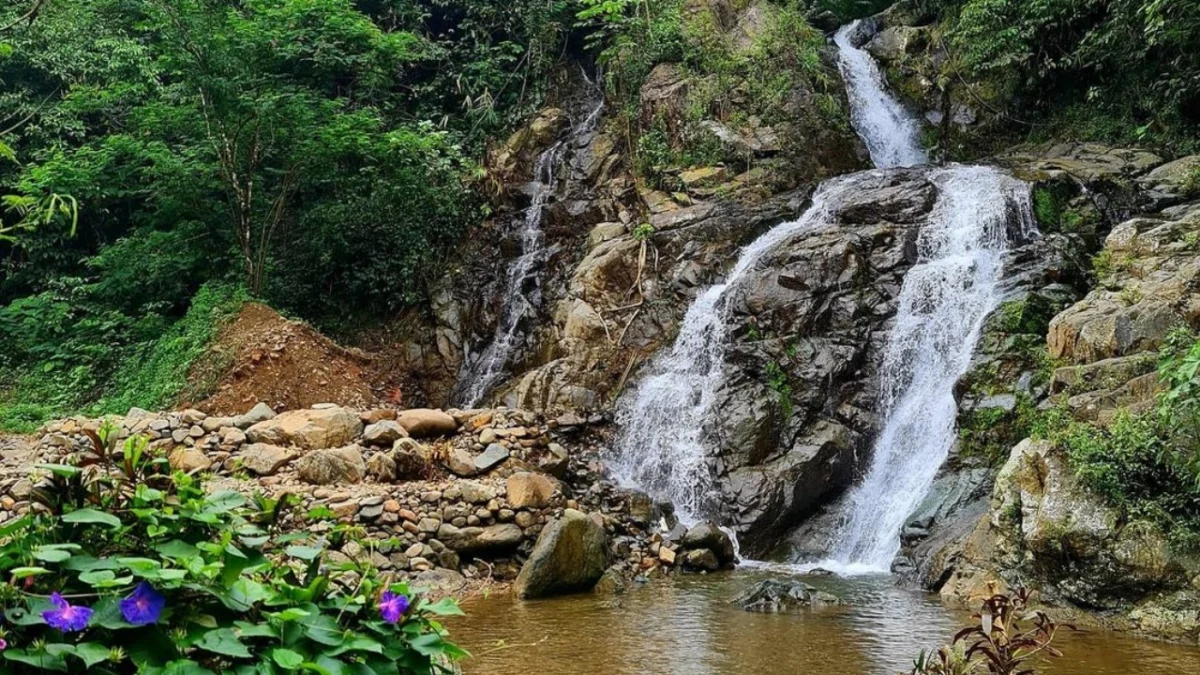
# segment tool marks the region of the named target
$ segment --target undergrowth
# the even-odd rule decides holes
[[[95,310],[80,287],[32,296],[0,309],[0,338],[8,348],[0,362],[0,430],[29,434],[46,420],[81,412],[94,415],[124,413],[133,406],[151,409],[169,407],[188,386],[187,375],[192,363],[201,355],[224,322],[237,313],[248,298],[243,286],[213,281],[197,291],[186,314],[174,323],[154,314],[135,318],[116,312]]]

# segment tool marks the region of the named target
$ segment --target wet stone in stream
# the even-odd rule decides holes
[[[732,602],[748,612],[773,613],[787,612],[805,608],[815,608],[841,604],[841,600],[837,597],[796,580],[782,579],[766,579],[750,587],[733,599]]]

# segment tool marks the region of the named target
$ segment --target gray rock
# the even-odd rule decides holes
[[[398,422],[390,420],[385,420],[368,425],[363,432],[363,439],[367,444],[374,445],[392,445],[401,438],[407,437],[408,433],[405,430]]]
[[[437,537],[449,548],[457,553],[469,555],[496,554],[510,552],[519,546],[523,537],[522,529],[512,524],[500,524],[487,527],[470,527],[460,528],[444,523],[437,529]]]
[[[444,461],[446,468],[451,472],[461,477],[469,477],[477,475],[481,471],[476,467],[475,460],[469,452],[459,448],[455,448],[449,452]]]
[[[253,425],[245,433],[251,442],[287,446],[294,446],[308,450],[317,450],[340,447],[350,443],[362,433],[363,425],[357,414],[347,409],[335,408],[290,411]]]
[[[242,429],[246,429],[254,425],[274,418],[277,414],[265,403],[260,402],[249,411],[243,415],[232,418],[232,424]]]
[[[261,476],[273,475],[295,458],[296,454],[293,449],[259,443],[245,445],[239,455],[241,467]]]
[[[774,613],[787,612],[805,608],[815,608],[841,604],[840,599],[802,582],[794,580],[768,579],[751,586],[733,599],[732,603],[748,611],[764,613]]]
[[[708,522],[694,526],[687,530],[680,543],[686,550],[705,549],[711,551],[718,562],[718,567],[735,563],[735,546],[731,537],[714,523]]]
[[[411,437],[420,438],[434,437],[451,434],[457,431],[458,425],[452,416],[440,410],[426,409],[411,409],[400,412],[396,420]]]
[[[486,448],[484,452],[474,458],[473,463],[476,472],[481,473],[489,471],[505,461],[510,457],[510,451],[504,446],[498,443],[494,443]]]
[[[380,452],[371,456],[367,461],[366,469],[367,475],[372,477],[378,482],[391,482],[397,479],[397,465],[392,456],[387,453]]]

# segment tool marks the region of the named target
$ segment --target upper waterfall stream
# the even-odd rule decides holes
[[[1026,184],[988,167],[950,166],[926,169],[925,177],[936,189],[937,198],[918,239],[917,261],[903,281],[879,376],[877,405],[882,423],[867,473],[852,491],[827,565],[845,571],[886,570],[899,547],[899,533],[906,518],[924,497],[954,442],[956,411],[953,388],[970,363],[985,318],[999,304],[1004,256],[1012,239],[1022,239],[1035,233]],[[830,179],[818,188],[807,211],[799,219],[777,226],[745,248],[724,281],[701,292],[687,311],[674,344],[652,362],[639,386],[620,400],[617,417],[621,427],[614,470],[622,480],[648,492],[653,498],[672,502],[684,521],[714,516],[717,502],[707,422],[714,418],[712,403],[726,380],[730,292],[778,245],[802,232],[836,226],[837,214],[877,172],[868,171]],[[863,27],[857,21],[836,32],[839,62],[851,102],[853,123],[879,169],[923,165],[928,161],[919,141],[919,125],[887,89],[882,74],[868,53],[855,44]]]
[[[861,21],[854,21],[838,30],[833,38],[838,48],[838,65],[844,81],[851,106],[851,122],[867,147],[874,165],[880,168],[919,166],[928,163],[927,155],[920,142],[920,127],[918,122],[888,91],[883,73],[871,55],[863,48],[856,45],[865,26]]]

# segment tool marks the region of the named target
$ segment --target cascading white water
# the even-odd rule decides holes
[[[920,126],[898,100],[888,94],[884,76],[876,62],[866,50],[854,45],[864,26],[860,21],[855,21],[836,31],[834,40],[838,48],[838,63],[851,105],[851,122],[868,148],[873,164],[879,168],[920,166],[928,163],[928,158],[919,140]]]
[[[544,237],[541,226],[546,205],[555,188],[555,173],[565,146],[565,141],[560,141],[539,156],[535,163],[534,180],[531,184],[531,203],[525,212],[523,225],[520,231],[521,255],[509,266],[505,284],[503,309],[492,340],[475,359],[468,357],[463,363],[466,367],[459,377],[459,393],[455,399],[464,407],[473,407],[504,378],[509,361],[520,342],[520,325],[523,318],[536,312],[540,302],[540,286],[538,275],[545,252]]]
[[[724,283],[711,286],[700,294],[689,307],[672,348],[655,359],[650,372],[635,390],[623,397],[616,411],[621,429],[613,471],[622,482],[648,492],[656,500],[672,502],[681,521],[694,522],[706,513],[714,479],[707,465],[703,427],[714,398],[723,383],[727,322],[724,303],[729,292],[753,270],[761,258],[780,242],[800,232],[827,223],[841,196],[852,192],[863,173],[827,181],[814,195],[812,205],[800,219],[779,225],[743,249],[737,262]]]
[[[730,291],[774,246],[801,231],[830,222],[845,195],[851,195],[869,173],[860,173],[829,180],[815,192],[812,205],[800,219],[779,225],[745,248],[725,282],[706,289],[690,305],[671,350],[657,357],[637,389],[621,398],[616,417],[621,427],[613,473],[626,484],[643,490],[656,499],[673,503],[681,520],[690,521],[709,513],[714,480],[708,465],[703,426],[714,398],[723,384],[726,340],[725,299]],[[869,148],[873,162],[881,168],[922,164],[927,160],[918,140],[919,126],[887,92],[880,73],[867,53],[851,45],[851,31],[857,30],[857,22],[838,32],[839,60],[852,105],[852,123]]]
[[[536,160],[533,179],[529,186],[531,202],[525,213],[520,235],[521,254],[508,268],[504,290],[504,304],[491,342],[477,355],[467,354],[459,375],[454,397],[456,403],[465,408],[475,406],[504,379],[511,360],[523,341],[521,326],[523,319],[534,316],[541,303],[540,273],[546,254],[542,222],[546,208],[557,187],[564,158],[573,147],[575,141],[595,131],[604,108],[603,91],[599,84],[588,79],[585,72],[584,77],[589,86],[589,105],[586,115],[573,124],[569,134],[541,154]]]
[[[829,561],[820,565],[846,571],[887,571],[900,548],[899,534],[906,518],[925,496],[954,442],[957,407],[953,394],[954,383],[967,371],[985,319],[999,305],[1004,256],[1013,233],[1021,240],[1036,233],[1027,185],[989,167],[954,166],[933,171],[929,179],[938,186],[939,198],[919,237],[919,262],[906,274],[880,372],[880,409],[885,419],[865,478],[851,491]]]

